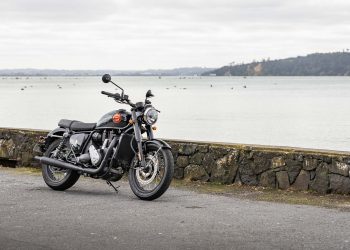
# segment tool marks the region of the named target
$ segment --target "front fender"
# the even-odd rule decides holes
[[[162,148],[169,149],[171,150],[171,146],[167,143],[164,141],[160,139],[154,139],[150,140],[144,141],[144,145],[146,148],[147,150],[147,146],[153,144],[157,145],[157,146]]]

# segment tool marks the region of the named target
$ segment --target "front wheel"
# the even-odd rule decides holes
[[[146,167],[142,169],[139,167],[131,167],[129,171],[128,180],[129,178],[129,184],[134,194],[139,198],[143,200],[153,200],[159,198],[168,188],[171,182],[173,176],[174,170],[174,163],[173,156],[170,150],[166,148],[162,148],[154,144],[152,144],[147,147],[147,151],[145,154]]]

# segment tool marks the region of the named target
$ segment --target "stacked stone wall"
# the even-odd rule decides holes
[[[346,152],[323,150],[315,150],[298,148],[250,145],[206,142],[198,142],[175,140],[166,140],[172,147],[174,157],[175,169],[174,178],[195,181],[212,182],[226,184],[236,183],[246,185],[262,186],[271,188],[301,190],[311,190],[322,194],[331,193],[350,194],[350,152]],[[0,128],[0,164],[15,167],[21,167],[25,166],[38,167],[37,163],[33,161],[34,154],[33,149],[40,136],[45,136],[49,131],[18,129]]]

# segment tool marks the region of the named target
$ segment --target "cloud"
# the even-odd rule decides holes
[[[350,41],[350,2],[343,0],[326,1],[320,0],[283,0],[190,0],[121,0],[72,0],[68,1],[58,0],[1,0],[0,7],[0,68],[32,67],[49,68],[104,68],[127,69],[166,68],[182,66],[220,66],[231,61],[247,61],[269,57],[274,58],[293,56],[318,51],[329,51],[340,50],[347,47]]]

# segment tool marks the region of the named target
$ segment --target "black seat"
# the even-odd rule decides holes
[[[64,128],[68,128],[74,131],[90,131],[96,128],[96,123],[84,123],[79,121],[73,120],[61,119],[58,124],[58,126]]]

